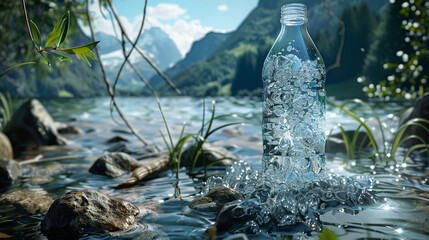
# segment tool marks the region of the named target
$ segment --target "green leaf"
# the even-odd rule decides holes
[[[13,69],[24,65],[30,64],[34,64],[37,62],[24,62],[26,63],[22,63],[11,67],[7,69],[7,70],[0,74],[0,78],[1,78],[8,72]]]
[[[44,63],[48,65],[51,72],[53,71],[52,65],[51,64],[47,58],[43,57],[43,59]]]
[[[61,55],[54,52],[48,52],[48,54],[51,54],[57,57],[59,57],[57,58],[61,61],[73,62],[72,58]]]
[[[89,61],[88,60],[85,55],[81,54],[76,54],[83,60],[91,67],[91,65]]]
[[[61,25],[61,29],[59,37],[56,42],[56,46],[59,47],[65,40],[66,39],[70,24],[70,12],[68,11],[67,10],[66,17],[62,23]]]
[[[57,41],[60,36],[61,31],[61,27],[64,21],[66,20],[68,13],[64,14],[60,21],[58,21],[51,33],[49,35],[47,40],[45,44],[45,48],[51,46],[53,46]]]
[[[33,37],[34,41],[39,45],[41,44],[41,35],[39,30],[36,24],[31,20],[30,19],[31,26],[31,30]]]
[[[96,47],[96,45],[100,42],[98,41],[92,43],[80,46],[70,48],[60,49],[62,48],[57,48],[57,50],[61,51],[68,54],[82,54],[88,52],[89,52]]]
[[[338,238],[335,233],[335,232],[332,231],[326,228],[323,228],[320,235],[320,240],[337,240]]]
[[[98,62],[98,60],[96,58],[94,53],[90,51],[88,52],[86,52],[82,54],[92,59],[93,60]]]

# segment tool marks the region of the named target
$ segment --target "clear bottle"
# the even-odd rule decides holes
[[[263,119],[262,123],[263,145],[263,154],[262,163],[264,172],[269,168],[282,170],[282,172],[300,177],[311,178],[322,172],[325,165],[325,121],[326,107],[325,84],[325,66],[320,54],[307,31],[307,9],[304,4],[293,3],[285,5],[281,8],[281,30],[264,63],[262,76],[263,82]]]

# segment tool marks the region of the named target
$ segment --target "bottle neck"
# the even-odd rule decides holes
[[[284,25],[288,26],[299,26],[304,25],[304,28],[308,20],[307,17],[307,10],[306,5],[299,3],[290,3],[292,4],[287,4],[282,6],[281,11],[281,17],[280,22],[282,23],[282,27]]]

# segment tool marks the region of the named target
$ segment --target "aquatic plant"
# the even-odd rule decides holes
[[[205,119],[205,99],[203,99],[203,104],[202,123],[201,127],[197,133],[192,133],[184,135],[186,124],[187,123],[183,124],[179,137],[176,143],[173,142],[172,136],[162,109],[161,105],[159,101],[157,101],[159,110],[160,112],[167,132],[168,140],[161,130],[160,133],[167,148],[169,153],[170,159],[170,164],[176,171],[176,178],[179,178],[179,173],[181,164],[181,160],[183,149],[190,139],[194,139],[194,146],[193,151],[188,153],[191,158],[190,164],[188,167],[188,174],[190,175],[198,173],[205,171],[208,167],[212,166],[221,161],[230,158],[226,158],[218,159],[217,161],[209,163],[204,162],[204,167],[199,171],[195,173],[195,168],[198,158],[202,152],[203,144],[207,141],[208,137],[217,131],[224,128],[229,126],[242,124],[242,122],[234,122],[221,125],[213,129],[213,121],[228,117],[242,117],[235,114],[227,114],[215,116],[215,100],[212,101],[212,107],[210,119],[206,122]]]
[[[408,121],[399,128],[391,139],[386,139],[384,132],[384,127],[380,118],[374,109],[367,103],[359,99],[353,99],[345,102],[344,104],[340,105],[331,99],[328,99],[328,101],[359,123],[359,125],[354,132],[353,136],[351,139],[340,124],[338,127],[341,132],[344,142],[347,154],[350,159],[359,159],[360,155],[356,154],[356,146],[359,133],[362,128],[366,131],[366,135],[357,148],[358,154],[362,150],[366,138],[368,138],[369,142],[367,146],[372,148],[374,152],[367,155],[363,158],[371,158],[374,162],[378,159],[381,163],[397,162],[396,154],[400,146],[406,141],[412,139],[416,139],[421,143],[410,147],[404,155],[402,160],[404,163],[413,150],[425,148],[429,150],[429,145],[420,137],[416,135],[411,135],[404,137],[405,130],[412,126],[418,126],[428,133],[429,133],[429,128],[424,125],[429,124],[429,120],[421,118],[415,118]],[[374,136],[375,134],[367,124],[365,119],[358,116],[350,110],[345,107],[352,103],[357,103],[369,109],[372,113],[377,122],[382,140],[383,145],[382,149],[378,144]],[[332,130],[328,136],[330,137]]]

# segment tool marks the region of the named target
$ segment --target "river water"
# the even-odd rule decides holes
[[[114,145],[105,141],[118,135],[129,140],[127,144],[129,148],[137,151],[142,145],[129,131],[125,126],[116,124],[111,118],[109,98],[93,98],[91,99],[63,99],[41,100],[56,122],[64,122],[83,129],[85,133],[81,136],[66,135],[69,142],[66,147],[46,147],[26,150],[19,158],[31,158],[41,153],[46,157],[74,154],[78,157],[57,161],[24,166],[24,177],[8,188],[0,190],[1,195],[24,189],[46,193],[55,199],[71,190],[86,188],[100,190],[111,195],[125,199],[142,208],[150,206],[156,213],[147,215],[139,221],[139,225],[130,231],[115,233],[115,237],[120,239],[135,238],[147,228],[165,233],[171,239],[203,239],[207,237],[205,230],[215,222],[214,215],[194,211],[190,215],[187,206],[200,192],[203,186],[200,178],[191,178],[186,174],[186,170],[182,168],[178,180],[171,170],[162,173],[156,178],[144,181],[134,187],[120,190],[113,188],[129,176],[111,178],[89,173],[88,170],[96,158],[106,153],[106,149]],[[347,176],[364,175],[373,177],[376,183],[372,191],[383,200],[381,203],[363,207],[362,211],[351,214],[343,209],[337,209],[326,212],[320,216],[322,226],[335,232],[340,239],[427,239],[429,235],[429,191],[427,158],[417,156],[405,166],[400,163],[387,166],[373,163],[370,159],[352,160],[348,159],[346,153],[327,154],[327,171]],[[206,120],[212,108],[212,100],[216,101],[216,115],[229,114],[237,114],[247,119],[230,117],[214,122],[215,127],[229,122],[244,121],[243,125],[229,127],[210,136],[208,141],[226,147],[241,160],[247,161],[254,169],[261,169],[262,146],[261,129],[261,103],[258,99],[242,98],[216,98],[206,100]],[[145,139],[165,149],[159,130],[166,134],[157,105],[153,98],[118,98],[118,102],[126,116]],[[196,133],[201,126],[203,106],[202,99],[186,97],[161,98],[161,104],[175,142],[184,123],[186,124],[186,133]],[[0,232],[19,238],[32,239],[45,239],[40,232],[40,222],[44,216],[38,215],[28,216],[10,206],[0,206]],[[373,102],[369,104],[374,107],[382,119],[388,136],[396,130],[399,114],[412,103],[398,102],[381,103]],[[329,104],[327,111],[327,131],[333,129],[340,123],[346,129],[354,129],[359,125],[354,121]],[[262,233],[247,236],[252,239],[283,239],[290,236],[296,239],[318,239],[318,233],[282,232]],[[370,111],[357,105],[350,105],[353,112],[373,123]],[[89,234],[81,237],[85,239],[113,238],[107,234]],[[209,172],[222,175],[225,168],[216,168]],[[377,138],[381,139],[377,125],[371,124]],[[219,239],[229,236],[231,232],[218,235]],[[120,118],[114,113],[114,119],[121,123]],[[180,190],[181,198],[174,197]]]

